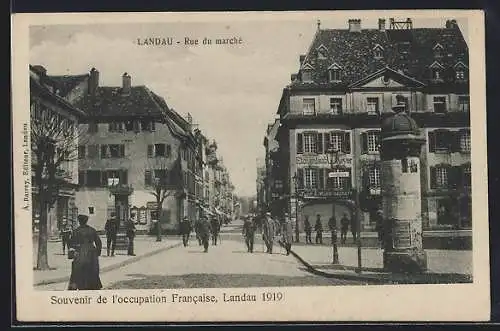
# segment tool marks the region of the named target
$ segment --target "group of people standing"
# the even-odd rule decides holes
[[[357,228],[357,224],[354,219],[350,219],[347,213],[344,213],[340,221],[341,237],[341,243],[344,244],[347,239],[347,234],[350,226],[352,236],[354,241],[356,241],[358,232]],[[316,232],[315,243],[318,244],[323,244],[323,225],[320,214],[316,214],[316,220],[314,226],[314,231]],[[305,216],[304,223],[304,229],[306,240],[306,244],[312,244],[312,237],[311,239],[313,229],[309,220],[308,216]],[[328,227],[332,235],[332,239],[336,234],[337,224],[336,220],[332,215],[328,222]]]
[[[216,246],[218,242],[220,243],[219,235],[221,226],[221,222],[217,217],[213,217],[209,220],[208,216],[204,215],[198,219],[194,223],[194,228],[197,240],[200,246],[203,246],[204,252],[208,252],[208,250],[210,239],[212,240],[212,245]],[[192,224],[188,217],[184,217],[180,225],[180,232],[182,236],[182,241],[185,248],[189,245],[189,241],[190,235],[193,229]]]

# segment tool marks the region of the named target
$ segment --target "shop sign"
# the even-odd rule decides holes
[[[332,171],[334,172],[329,172],[328,175],[329,178],[340,177],[350,177],[350,172],[344,171]]]
[[[305,164],[309,165],[316,164],[329,164],[328,158],[327,154],[302,154],[296,156],[296,164]],[[352,156],[343,154],[338,154],[337,158],[334,162],[335,166],[341,166],[350,167],[352,164]]]

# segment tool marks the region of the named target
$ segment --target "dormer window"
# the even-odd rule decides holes
[[[434,56],[435,58],[439,58],[443,57],[443,55],[444,49],[442,45],[438,43],[433,48]]]
[[[454,67],[455,75],[455,79],[458,81],[464,81],[468,80],[468,68],[464,63],[460,62],[458,62]]]
[[[378,44],[377,43],[373,49],[373,54],[375,59],[382,59],[384,56],[384,51],[383,47]]]
[[[443,78],[443,72],[444,68],[441,64],[436,61],[430,66],[432,77],[432,79],[436,81],[441,81]]]
[[[338,64],[334,63],[328,68],[328,74],[329,82],[340,82],[342,79],[341,75],[342,73],[342,69]]]
[[[302,82],[312,82],[313,80],[312,73],[314,68],[309,64],[305,64],[302,69],[301,72],[301,78]]]
[[[323,60],[327,59],[328,51],[328,49],[322,43],[317,49],[317,57],[319,60]]]

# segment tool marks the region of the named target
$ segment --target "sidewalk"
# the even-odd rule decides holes
[[[181,245],[179,236],[164,236],[161,242],[157,242],[154,236],[145,236],[137,236],[134,241],[134,250],[137,256],[130,256],[126,255],[126,251],[116,251],[114,257],[106,257],[106,238],[101,236],[103,247],[101,257],[99,258],[100,272],[105,272],[116,269],[144,258],[159,253],[163,251]],[[47,245],[49,265],[51,270],[33,270],[34,286],[43,285],[68,281],[71,271],[71,261],[67,257],[67,250],[65,255],[62,254],[62,245],[61,241],[50,242],[50,240]],[[33,260],[33,268],[36,268],[37,250],[37,243],[34,239]]]
[[[349,279],[356,279],[362,281],[385,283],[437,283],[472,282],[472,251],[442,250],[426,250],[427,255],[428,271],[420,274],[395,274],[383,271],[383,250],[376,248],[371,248],[363,247],[361,253],[362,273],[355,273],[358,266],[357,247],[338,247],[339,265],[332,265],[332,246],[307,245],[292,245],[292,254],[304,264],[310,271],[327,277]]]

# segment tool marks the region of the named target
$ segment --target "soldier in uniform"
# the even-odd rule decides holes
[[[245,237],[245,241],[247,248],[248,252],[253,253],[254,240],[254,236],[256,228],[255,222],[250,216],[245,219],[243,226],[243,236]]]
[[[293,238],[293,226],[290,218],[288,213],[285,213],[285,215],[281,231],[286,251],[286,255],[290,255],[291,249]]]
[[[73,230],[71,224],[68,222],[66,217],[63,217],[62,223],[61,226],[61,233],[62,245],[63,255],[65,255],[66,250],[66,246],[67,247],[69,251],[70,245],[71,234]]]
[[[320,213],[319,215],[318,213],[317,216],[316,222],[314,227],[316,232],[316,236],[315,241],[316,244],[323,244],[322,234],[323,230]]]
[[[106,221],[105,228],[106,237],[107,245],[107,256],[109,256],[110,255],[110,251],[111,249],[111,256],[114,256],[115,247],[116,243],[116,239],[119,226],[119,222],[116,217],[116,213],[115,212],[111,212],[110,216],[112,217]]]
[[[275,222],[272,218],[270,212],[267,212],[265,217],[263,221],[263,231],[262,233],[263,239],[266,245],[267,250],[266,251],[267,253],[272,254],[273,247],[274,241],[274,237],[276,233]]]
[[[217,241],[220,229],[220,222],[216,216],[213,216],[210,223],[211,228],[212,240],[212,245],[217,245]]]
[[[332,245],[334,241],[334,234],[335,234],[337,230],[336,229],[336,224],[337,222],[334,215],[331,217],[330,218],[328,224],[329,229],[331,233],[331,241]]]
[[[137,255],[134,252],[134,244],[135,230],[136,230],[134,221],[133,221],[135,214],[131,213],[130,217],[126,223],[126,233],[128,240],[128,248],[127,255],[133,256]]]
[[[306,237],[306,244],[310,243],[311,244],[312,244],[312,240],[311,236],[312,232],[312,227],[310,222],[308,216],[305,216],[304,223],[304,230]]]
[[[191,224],[187,216],[185,216],[181,222],[180,225],[180,231],[182,236],[182,240],[184,247],[187,247],[189,242],[189,237],[192,229],[191,228]]]
[[[343,244],[346,242],[347,234],[350,222],[349,217],[348,219],[347,213],[344,213],[342,218],[341,219],[341,243]]]
[[[199,224],[199,238],[201,239],[204,249],[204,253],[208,252],[209,242],[209,238],[211,230],[210,222],[209,221],[207,216],[202,216],[201,220]]]

